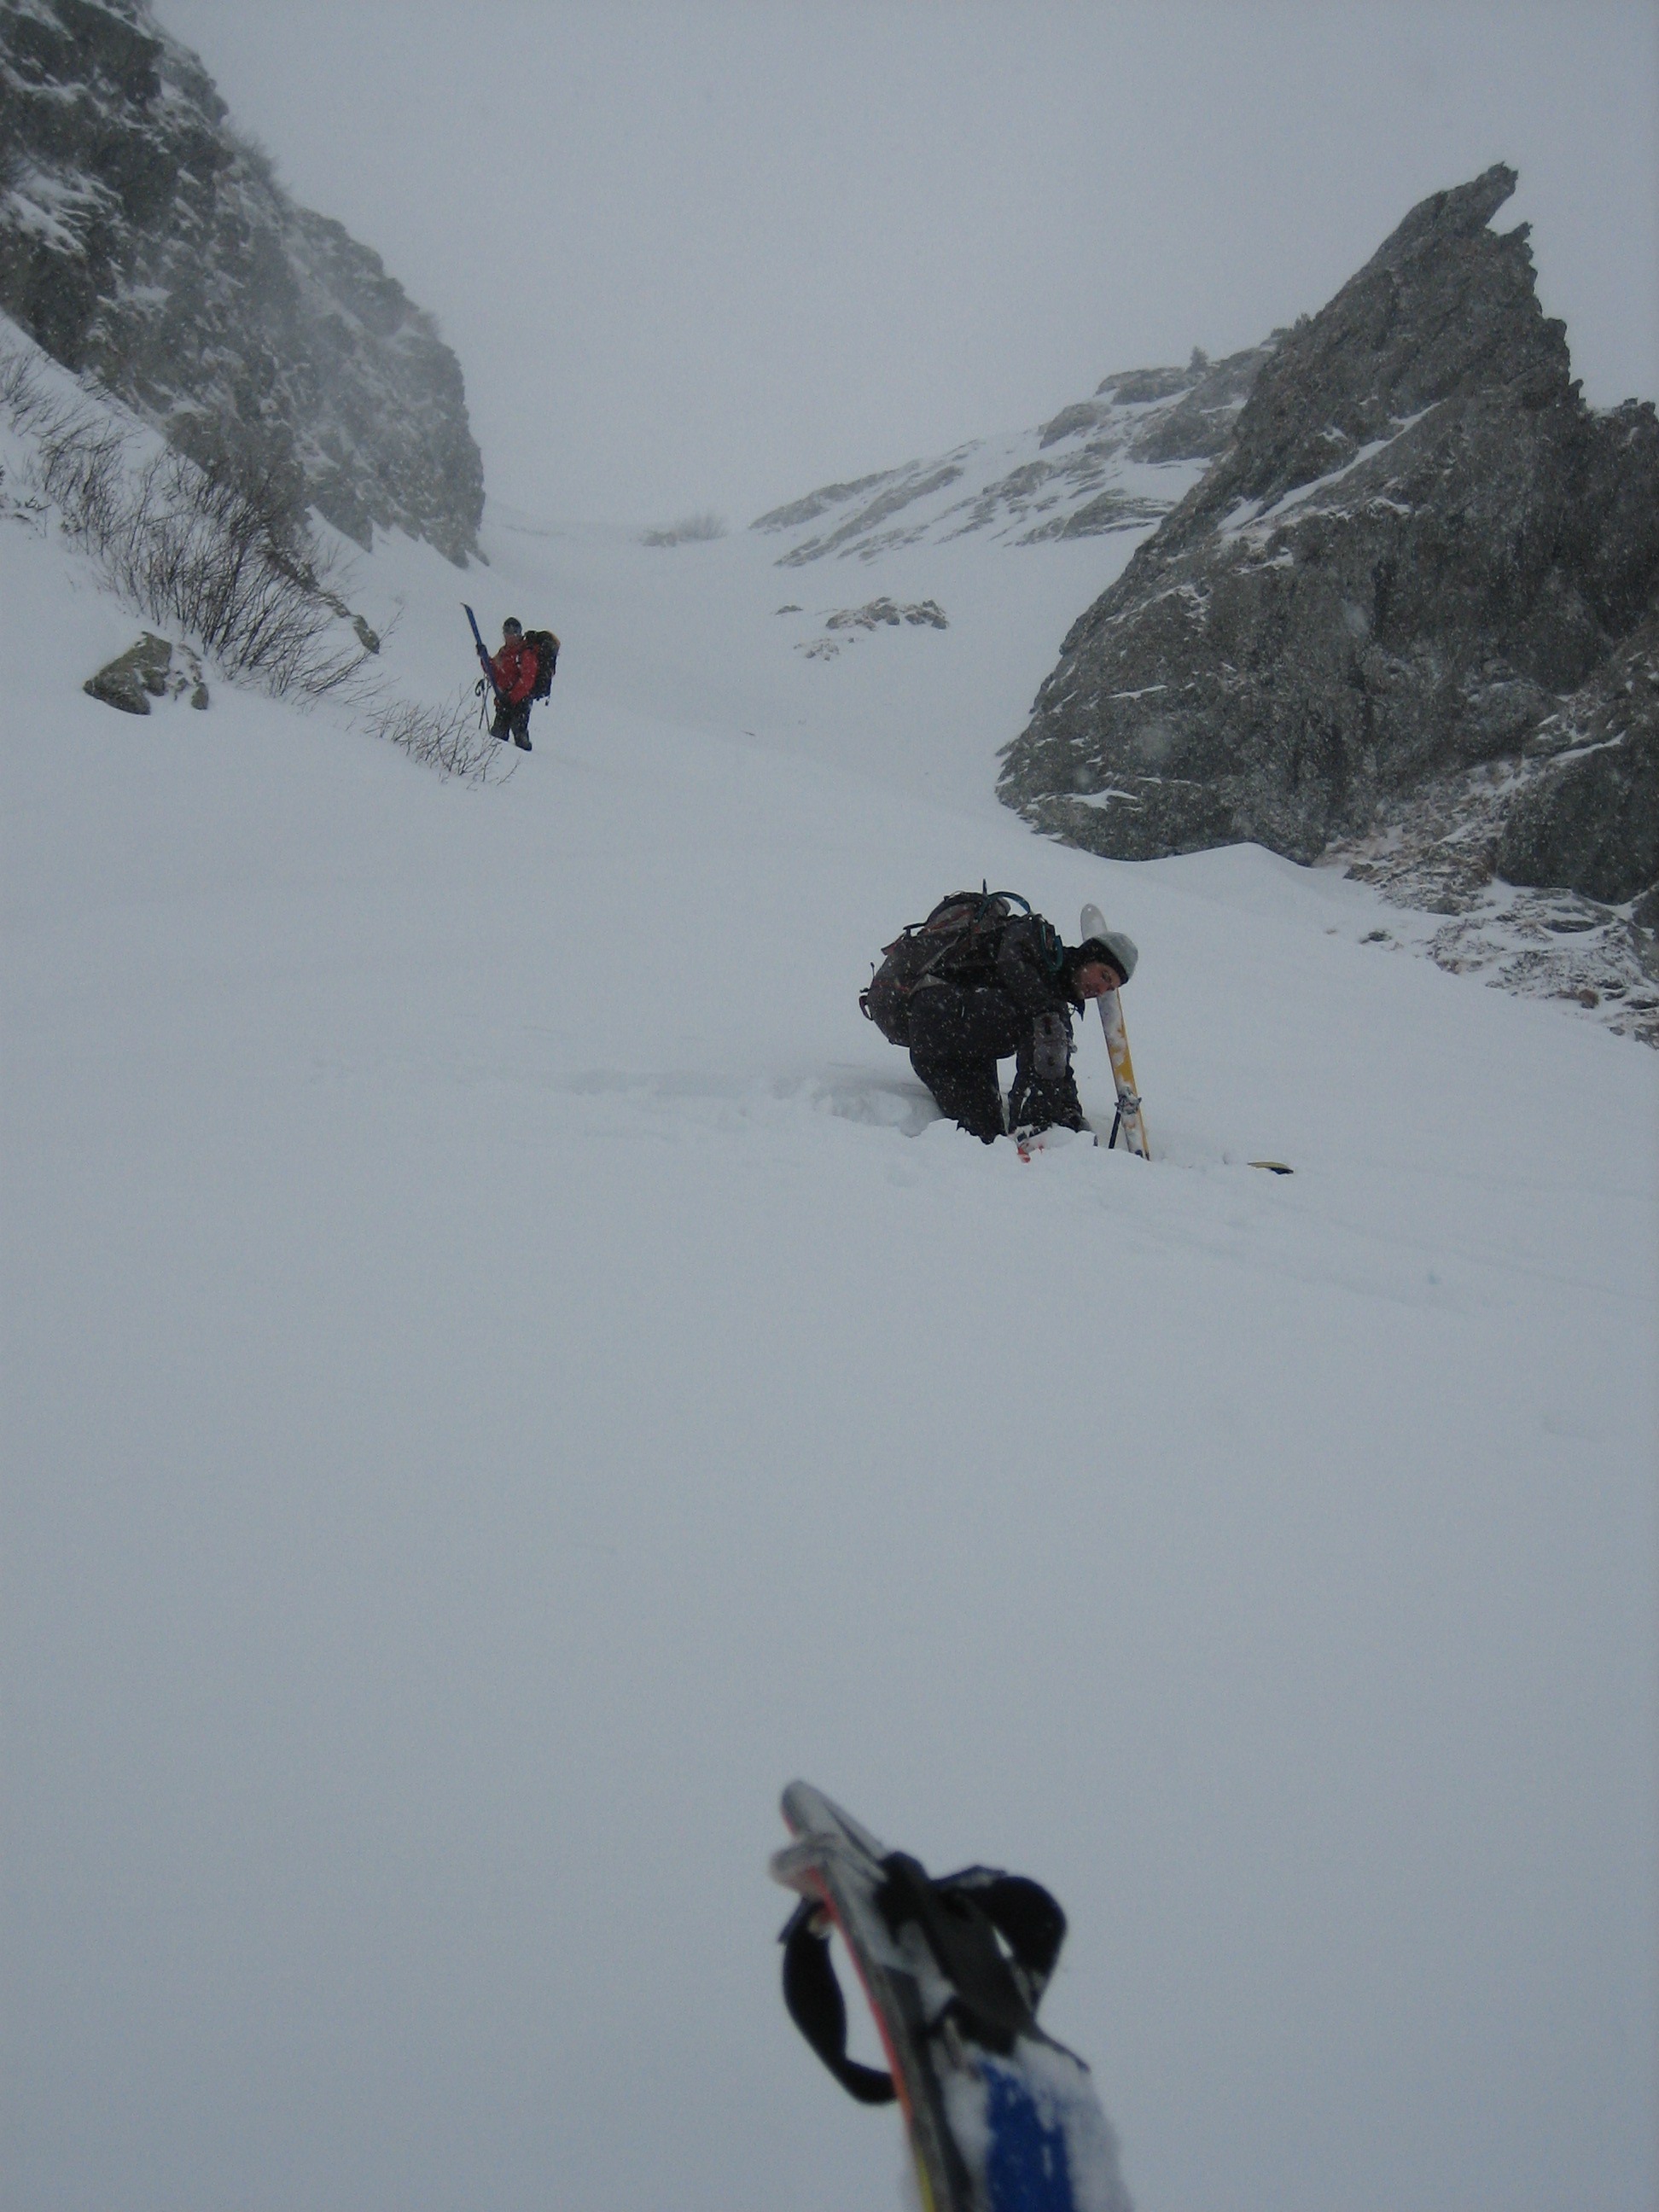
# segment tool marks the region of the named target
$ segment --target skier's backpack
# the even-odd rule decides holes
[[[537,673],[530,697],[534,701],[544,700],[550,696],[551,684],[556,669],[560,641],[550,630],[532,629],[525,633],[526,641],[534,649],[537,658]]]
[[[890,1042],[909,1046],[911,1000],[915,990],[930,979],[957,981],[978,969],[989,977],[1002,930],[1017,907],[1029,915],[1029,903],[1015,893],[990,893],[983,884],[980,893],[958,892],[940,902],[922,922],[908,926],[900,937],[884,948],[884,960],[859,998],[860,1009]]]

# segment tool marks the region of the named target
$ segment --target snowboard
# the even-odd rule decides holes
[[[1112,991],[1096,1000],[1116,1090],[1117,1112],[1111,1143],[1121,1128],[1126,1147],[1150,1162],[1151,1155],[1141,1103],[1137,1092],[1119,992]],[[1091,902],[1082,908],[1079,931],[1081,939],[1102,934],[1108,927],[1099,908]]]
[[[994,2039],[975,2033],[976,2015],[940,1962],[941,1942],[926,1924],[952,1906],[950,1883],[935,1892],[916,1862],[887,1851],[874,1837],[821,1792],[798,1780],[783,1791],[782,1814],[796,1841],[774,1855],[773,1878],[821,1907],[843,1940],[874,2016],[913,2154],[922,2212],[1132,2212],[1118,2170],[1116,2142],[1082,2061],[1042,2033],[1027,2011],[1024,2026]],[[923,1908],[913,1916],[895,1905],[895,1897],[921,1897]]]

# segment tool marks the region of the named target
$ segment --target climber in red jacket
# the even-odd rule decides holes
[[[538,649],[526,636],[519,619],[509,617],[503,624],[503,643],[491,662],[496,693],[495,710],[490,734],[502,741],[510,736],[516,746],[527,751],[532,749],[527,731],[531,704],[538,670]]]

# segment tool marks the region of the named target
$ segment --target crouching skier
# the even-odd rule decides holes
[[[1113,930],[1067,948],[1053,926],[1014,893],[953,894],[885,949],[884,961],[860,1000],[862,1009],[890,1040],[908,1047],[913,1067],[945,1114],[988,1145],[1007,1131],[1026,1136],[1055,1126],[1081,1131],[1085,1125],[1072,1068],[1073,1018],[1087,1003],[1121,988],[1133,972],[1138,956],[1132,939]],[[1011,1056],[1016,1059],[1015,1079],[1005,1116],[997,1062]]]

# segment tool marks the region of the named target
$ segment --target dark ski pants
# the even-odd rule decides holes
[[[911,1064],[945,1114],[988,1145],[1005,1133],[1002,1098],[998,1077],[998,1061],[1018,1052],[1025,1025],[1008,994],[993,987],[969,988],[943,983],[919,988],[911,1000]]]
[[[1033,1022],[1021,1013],[1006,994],[995,987],[970,988],[941,983],[920,987],[912,1000],[910,1056],[913,1067],[940,1107],[964,1129],[989,1145],[1010,1126],[1037,1129],[1056,1126],[1081,1129],[1085,1123],[1069,1061],[1070,1018],[1064,1017],[1064,1063],[1059,1074],[1039,1076],[1033,1064],[1036,1043]],[[997,1062],[1012,1055],[1017,1060],[1010,1121],[1006,1122]]]
[[[532,750],[528,727],[532,702],[528,697],[511,706],[498,696],[490,734],[495,738],[504,740],[510,736],[519,749]]]

